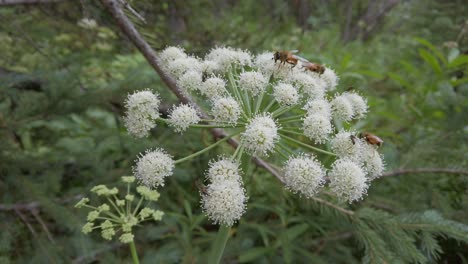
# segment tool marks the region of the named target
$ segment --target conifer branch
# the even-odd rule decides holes
[[[137,30],[133,24],[123,11],[121,2],[117,0],[101,0],[101,1],[114,18],[121,30],[125,35],[135,46],[141,53],[145,57],[147,61],[157,73],[161,79],[178,98],[183,103],[193,105],[204,119],[209,119],[207,115],[189,95],[185,94],[172,77],[165,73],[162,69],[161,63],[155,51],[142,36]],[[256,165],[261,167],[268,171],[282,182],[283,182],[281,174],[268,163],[260,158],[254,157],[253,160],[256,164]],[[228,136],[228,135],[223,129],[213,128],[211,132],[215,138],[219,139]],[[236,140],[231,138],[227,142],[236,149],[239,144]]]

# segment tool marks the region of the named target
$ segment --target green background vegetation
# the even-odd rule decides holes
[[[105,242],[96,234],[88,236],[79,232],[86,219],[85,212],[72,208],[79,195],[89,195],[89,189],[96,184],[117,185],[120,176],[129,175],[136,155],[148,148],[163,147],[178,158],[210,144],[214,140],[208,131],[193,130],[180,135],[161,125],[152,131],[151,137],[141,140],[132,139],[122,126],[123,102],[129,92],[148,87],[160,93],[166,108],[177,101],[144,59],[124,37],[99,1],[83,0],[40,5],[0,7],[0,226],[0,263],[125,263],[131,260],[126,245]],[[189,52],[201,56],[216,45],[227,45],[259,52],[266,50],[298,49],[303,57],[332,66],[341,77],[339,90],[352,86],[369,99],[370,111],[368,117],[354,126],[357,130],[374,132],[384,139],[385,145],[380,150],[385,156],[389,173],[398,169],[429,168],[468,169],[468,19],[468,7],[464,1],[401,1],[378,18],[378,8],[394,1],[255,1],[251,0],[231,1],[160,1],[138,0],[131,3],[147,20],[146,24],[133,20],[157,51],[169,45],[180,45]],[[341,204],[328,194],[321,194],[321,198],[354,211],[354,216],[345,215],[331,207],[298,197],[285,190],[277,180],[262,169],[252,166],[246,169],[244,180],[250,198],[247,212],[235,227],[226,248],[223,261],[230,263],[467,263],[468,222],[467,175],[440,173],[403,174],[374,180],[365,200],[351,205]],[[224,146],[178,168],[161,191],[159,208],[167,213],[162,222],[137,229],[136,242],[142,261],[146,263],[203,263],[218,229],[204,217],[199,206],[199,192],[194,182],[203,177],[208,160],[231,148]],[[88,29],[78,26],[76,22],[85,17],[96,19],[98,28]]]

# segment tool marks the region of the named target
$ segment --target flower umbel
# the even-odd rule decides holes
[[[215,161],[210,161],[206,176],[208,184],[202,193],[202,206],[209,219],[216,223],[230,226],[240,219],[246,208],[246,195],[242,179],[241,161],[246,162],[245,155],[264,158],[276,162],[284,162],[283,171],[285,177],[279,177],[285,184],[286,188],[307,198],[315,197],[326,184],[339,199],[351,202],[358,201],[365,195],[371,180],[381,175],[384,169],[384,160],[375,148],[357,136],[358,132],[341,130],[352,125],[355,121],[364,118],[369,111],[366,99],[353,91],[339,92],[337,73],[328,66],[318,72],[312,71],[305,60],[286,60],[277,53],[267,52],[254,56],[247,51],[226,47],[214,47],[203,59],[191,55],[177,47],[167,47],[160,55],[166,73],[173,77],[185,95],[196,97],[197,107],[184,104],[174,107],[167,118],[159,116],[157,96],[145,90],[128,99],[126,125],[130,133],[138,137],[147,136],[157,121],[167,124],[177,132],[187,132],[193,129],[212,129],[218,141],[185,157],[175,160],[162,149],[149,150],[139,157],[133,170],[136,177],[143,186],[138,187],[137,192],[148,200],[157,200],[159,196],[152,193],[151,188],[164,185],[165,178],[171,175],[177,164],[196,158],[224,142],[239,143],[234,153],[225,153]],[[160,213],[144,210],[137,218],[153,216],[156,220],[160,217]],[[138,199],[134,196],[126,196],[115,202],[118,206]],[[108,196],[116,190],[102,187],[95,191],[100,195]],[[335,161],[331,166],[323,166],[321,158],[329,154],[326,164]],[[134,239],[125,233],[120,239],[127,241]],[[128,221],[125,230],[131,230],[133,221]],[[79,206],[86,206],[88,201],[82,201]],[[324,180],[328,171],[329,184]],[[105,236],[113,235],[110,229]],[[99,215],[106,212],[99,210]],[[321,154],[316,155],[307,151]]]
[[[82,228],[82,233],[87,234],[97,229],[101,229],[101,236],[107,240],[112,240],[119,230],[122,230],[123,232],[119,239],[122,243],[129,243],[133,241],[134,236],[132,230],[143,221],[152,220],[157,221],[161,220],[163,212],[147,207],[152,202],[156,199],[149,199],[148,195],[144,195],[139,192],[141,196],[135,194],[131,192],[131,186],[135,181],[135,177],[131,176],[123,176],[122,181],[126,186],[124,189],[126,199],[120,199],[115,194],[110,197],[106,197],[106,202],[109,202],[110,206],[106,203],[96,206],[88,204],[90,198],[84,198],[74,206],[78,208],[86,208],[92,210],[88,213],[87,222]],[[108,189],[100,185],[93,188],[94,191]],[[159,197],[157,191],[147,189],[146,193],[150,192]],[[142,202],[146,200],[146,206],[142,208]],[[156,213],[159,217],[153,217]],[[132,196],[132,200],[127,198]],[[137,197],[139,199],[133,199]]]

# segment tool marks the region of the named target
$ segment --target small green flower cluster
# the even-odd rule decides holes
[[[108,201],[96,207],[89,204],[90,199],[85,197],[80,200],[74,207],[79,208],[85,207],[93,210],[88,213],[87,222],[82,228],[82,233],[87,234],[96,229],[101,229],[101,236],[107,240],[111,240],[118,232],[122,231],[119,240],[123,243],[131,243],[134,238],[132,228],[142,222],[149,220],[160,221],[164,214],[162,211],[153,209],[148,207],[141,207],[143,200],[147,200],[147,204],[157,201],[160,195],[156,190],[152,190],[145,186],[137,186],[136,191],[140,197],[135,207],[133,206],[135,201],[135,195],[131,193],[131,184],[135,182],[135,177],[131,176],[123,176],[122,181],[127,184],[126,193],[122,200],[118,195],[119,191],[116,187],[110,189],[104,185],[98,185],[92,188],[91,192],[103,197]]]

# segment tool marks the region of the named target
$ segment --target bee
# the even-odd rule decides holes
[[[358,140],[358,137],[361,139],[365,140],[368,143],[379,147],[385,142],[377,136],[373,134],[366,132],[362,132],[364,133],[359,133],[359,134],[357,138],[355,135],[350,135],[350,138],[354,146]]]
[[[293,68],[297,65],[299,60],[301,59],[303,59],[296,55],[293,55],[299,51],[297,50],[293,50],[291,51],[277,51],[274,53],[274,57],[275,63],[279,60],[280,61],[280,65],[283,64],[287,63],[293,65],[292,68]]]
[[[378,147],[383,146],[381,145],[385,142],[377,136],[373,134],[366,132],[362,132],[364,133],[360,133],[359,136],[360,138],[365,140],[368,143],[372,145],[374,145]]]
[[[307,70],[318,73],[320,75],[324,73],[325,71],[325,67],[322,65],[317,63],[313,63],[308,61],[302,61],[302,67]]]

